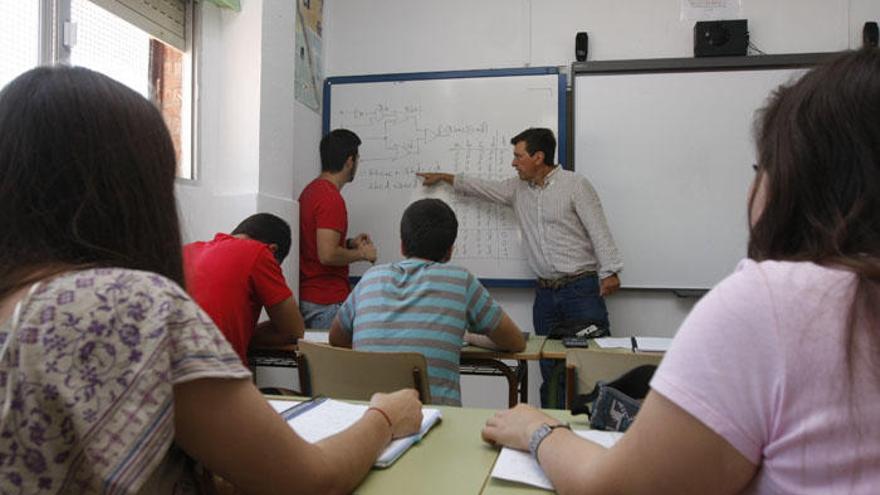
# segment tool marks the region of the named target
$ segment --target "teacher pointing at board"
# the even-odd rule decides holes
[[[529,265],[538,277],[533,310],[533,323],[536,335],[547,335],[555,324],[564,322],[589,321],[608,327],[609,323],[604,297],[615,292],[620,286],[618,275],[623,265],[609,229],[596,191],[585,177],[554,165],[556,142],[553,131],[543,128],[530,128],[512,138],[513,165],[519,176],[498,182],[445,173],[418,173],[426,187],[443,181],[453,186],[454,192],[513,207],[526,241]],[[559,387],[552,397],[548,385],[554,366],[553,360],[540,360],[543,382],[541,388],[541,403],[543,407],[562,407],[564,387]]]

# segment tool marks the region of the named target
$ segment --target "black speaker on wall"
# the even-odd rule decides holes
[[[579,32],[576,34],[575,45],[575,52],[576,60],[581,62],[586,61],[588,54],[588,36],[587,32]]]
[[[878,22],[865,22],[863,29],[863,47],[878,47],[878,38],[880,38],[880,29],[878,29]]]
[[[747,55],[749,39],[747,20],[722,20],[720,21],[705,21],[697,22],[694,27],[694,57],[718,56],[743,56]]]

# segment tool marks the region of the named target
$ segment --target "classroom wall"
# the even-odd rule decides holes
[[[185,242],[209,239],[217,232],[229,232],[244,218],[256,212],[270,212],[288,220],[294,233],[292,246],[298,246],[298,207],[296,202],[303,174],[312,175],[307,167],[295,167],[295,149],[303,149],[298,140],[305,140],[310,144],[319,122],[316,117],[303,114],[295,101],[292,83],[294,76],[294,3],[285,1],[247,2],[239,13],[206,4],[197,9],[197,37],[200,48],[197,64],[199,85],[197,89],[198,105],[197,180],[179,182],[176,186]],[[295,247],[282,265],[285,277],[295,285],[298,278],[298,257]],[[304,121],[302,132],[294,133],[295,121]]]
[[[693,20],[682,18],[682,0],[557,0],[552,2],[532,0],[448,0],[442,3],[430,0],[325,0],[325,63],[327,76],[405,72],[501,68],[550,65],[568,68],[574,57],[574,36],[577,31],[589,31],[589,60],[692,57]],[[748,18],[752,42],[765,53],[792,53],[834,51],[861,45],[861,27],[866,20],[880,20],[880,2],[869,0],[741,0],[742,18]],[[622,291],[607,300],[615,335],[643,334],[672,337],[696,300],[679,298],[669,292]],[[528,290],[495,289],[491,291],[521,327],[531,329],[532,292]],[[484,380],[465,378],[464,400],[467,405],[498,405],[499,395]],[[531,370],[532,398],[537,397],[538,376]]]
[[[568,67],[573,59],[573,33],[583,30],[590,32],[590,60],[633,58],[684,57],[692,55],[692,20],[681,20],[681,0],[560,0],[539,2],[534,0],[446,0],[324,0],[324,47],[326,76],[418,71],[500,68],[548,65]],[[294,3],[289,0],[246,0],[239,14],[200,2],[200,25],[198,182],[177,185],[186,240],[201,239],[232,228],[241,218],[264,207],[279,211],[294,211],[294,199],[306,184],[319,173],[317,146],[321,134],[320,116],[293,100]],[[749,19],[752,41],[766,53],[829,51],[858,46],[864,21],[880,19],[880,3],[875,0],[742,0],[742,16]],[[623,291],[608,300],[615,335],[634,333],[671,336],[695,302],[666,293]],[[464,378],[464,404],[471,406],[503,407],[507,400],[496,378]],[[532,291],[512,289],[491,290],[520,327],[531,329]],[[539,378],[534,366],[530,375],[532,404],[537,396]],[[297,273],[286,266],[285,273]]]

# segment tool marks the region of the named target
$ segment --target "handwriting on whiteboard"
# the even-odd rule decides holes
[[[340,109],[333,112],[334,126],[350,129],[358,134],[362,141],[356,182],[352,185],[379,194],[418,196],[424,189],[415,173],[440,171],[458,174],[466,174],[494,180],[507,179],[515,174],[511,165],[512,148],[509,142],[511,135],[492,126],[487,120],[465,121],[438,121],[435,114],[430,125],[423,124],[422,107],[417,104],[403,104],[379,103],[368,107]],[[511,209],[505,206],[446,193],[441,197],[456,211],[459,227],[453,261],[486,259],[499,260],[525,260],[519,226]]]

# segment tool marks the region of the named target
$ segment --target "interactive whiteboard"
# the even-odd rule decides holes
[[[556,68],[531,68],[527,69],[408,74],[330,78],[325,85],[324,132],[337,128],[351,129],[362,139],[356,179],[341,190],[348,207],[350,235],[367,232],[377,245],[380,264],[401,259],[399,225],[402,212],[412,202],[423,197],[441,197],[456,211],[459,227],[452,263],[467,267],[489,286],[521,286],[531,284],[535,277],[527,264],[524,242],[515,216],[509,207],[454,195],[448,186],[423,187],[415,172],[445,172],[497,179],[513,177],[511,138],[528,127],[546,127],[554,130],[560,143],[557,156],[565,157],[565,85]],[[362,274],[370,265],[352,264],[352,275]]]
[[[688,59],[583,63],[574,65],[574,169],[589,178],[600,196],[611,231],[620,250],[625,267],[620,279],[624,288],[675,289],[709,289],[734,269],[738,261],[746,256],[747,237],[747,197],[754,174],[755,153],[752,132],[755,115],[775,88],[795,79],[820,57],[816,54],[725,58],[716,60]]]

